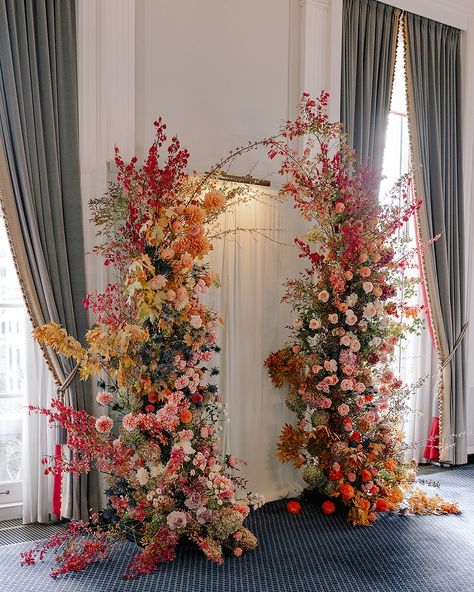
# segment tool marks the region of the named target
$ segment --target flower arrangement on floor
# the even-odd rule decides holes
[[[142,548],[129,567],[128,576],[153,572],[161,561],[173,560],[179,540],[184,537],[197,544],[207,557],[221,564],[225,548],[237,557],[256,546],[256,538],[243,524],[252,502],[259,503],[259,497],[245,495],[245,480],[236,474],[240,461],[228,455],[221,461],[219,426],[223,404],[217,387],[209,378],[219,373],[210,363],[216,350],[216,327],[222,319],[199,300],[218,279],[202,260],[212,248],[210,238],[216,217],[238,200],[248,200],[249,194],[228,184],[216,186],[215,176],[209,174],[203,179],[185,174],[189,155],[176,138],[167,143],[165,127],[161,119],[156,122],[156,138],[142,167],[137,169],[135,156],[127,165],[116,150],[117,180],[105,195],[91,201],[92,220],[98,227],[102,242],[94,249],[115,272],[115,280],[102,293],[88,294],[84,305],[97,315],[97,324],[85,334],[86,346],[69,336],[64,329],[52,322],[35,330],[35,338],[65,357],[74,359],[82,380],[99,375],[98,403],[107,409],[98,419],[55,400],[49,409],[32,408],[67,430],[67,445],[73,455],[45,460],[46,473],[79,475],[96,468],[107,476],[107,507],[93,516],[90,524],[72,523],[68,532],[24,554],[23,562],[30,564],[52,547],[58,552],[59,566],[52,575],[81,570],[89,563],[107,555],[111,546],[126,537],[137,541]],[[159,151],[166,147],[166,161],[161,164]],[[234,154],[251,149],[249,145]]]
[[[321,507],[326,514],[334,513],[336,500],[349,507],[348,518],[353,525],[371,525],[378,513],[400,508],[409,486],[415,479],[415,464],[403,461],[406,449],[400,428],[409,392],[389,366],[396,344],[410,331],[417,331],[420,325],[419,308],[397,301],[397,291],[410,264],[409,253],[401,253],[399,231],[421,204],[409,198],[408,178],[401,179],[393,190],[394,202],[385,207],[379,204],[374,174],[366,167],[356,167],[355,152],[349,147],[340,123],[329,123],[326,111],[328,95],[323,92],[317,102],[304,94],[299,117],[283,127],[281,136],[269,141],[269,157],[282,157],[281,173],[290,176],[282,191],[291,197],[310,227],[304,239],[296,239],[301,257],[308,261],[306,273],[296,280],[287,281],[284,299],[296,313],[290,345],[270,355],[265,363],[275,387],[288,386],[286,405],[297,415],[298,424],[284,426],[278,443],[278,456],[282,462],[292,462],[297,469],[303,467],[302,476],[310,488],[328,497]],[[439,502],[435,505],[438,512],[457,512],[457,506]],[[295,138],[305,141],[302,153],[288,147]],[[412,280],[404,280],[405,296]]]

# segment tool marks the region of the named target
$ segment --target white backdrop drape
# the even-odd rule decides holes
[[[51,521],[53,481],[53,477],[44,475],[44,467],[40,462],[46,456],[54,454],[55,444],[55,433],[45,418],[36,414],[29,414],[25,407],[23,427],[23,523],[39,522],[43,523]],[[30,404],[48,408],[56,390],[56,386],[39,347],[30,335],[26,340],[26,405]]]
[[[211,291],[207,300],[224,318],[224,325],[220,331],[219,342],[222,349],[216,361],[221,371],[217,381],[228,408],[229,418],[225,423],[222,436],[224,451],[246,460],[248,464],[242,471],[248,479],[250,490],[264,495],[267,501],[294,494],[302,489],[303,483],[292,466],[280,464],[276,456],[276,445],[280,431],[285,422],[294,422],[295,416],[284,405],[286,390],[273,387],[263,364],[270,353],[285,345],[288,334],[286,326],[292,322],[292,316],[288,306],[280,302],[284,291],[283,283],[286,279],[297,277],[302,268],[296,248],[292,245],[294,237],[304,229],[303,222],[290,203],[275,203],[268,198],[237,206],[222,218],[222,230],[241,228],[265,229],[266,237],[253,233],[241,232],[214,242],[214,249],[210,256],[210,268],[220,274],[222,287]]]

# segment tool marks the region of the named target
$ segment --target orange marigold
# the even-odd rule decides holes
[[[371,472],[367,469],[362,469],[361,472],[361,478],[363,482],[369,481],[372,479],[372,475]]]

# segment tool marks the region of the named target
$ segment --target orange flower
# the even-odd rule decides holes
[[[379,498],[376,503],[376,507],[378,511],[383,512],[384,512],[390,509],[390,505],[389,501],[384,498]]]
[[[394,472],[397,470],[397,466],[395,462],[391,459],[389,459],[385,461],[384,466],[388,471]]]
[[[370,471],[366,469],[362,469],[361,474],[361,478],[363,482],[369,481],[372,479],[372,475]]]
[[[204,196],[203,207],[209,212],[220,208],[224,205],[225,201],[225,197],[224,197],[223,193],[217,190],[212,190]]]
[[[180,411],[180,419],[182,423],[189,423],[192,421],[193,417],[192,412],[187,409]]]
[[[360,509],[367,512],[370,508],[370,503],[367,499],[363,498],[359,498],[356,504]]]
[[[200,207],[192,205],[186,206],[184,213],[183,214],[186,221],[189,226],[200,226],[204,221],[206,216],[204,211]]]
[[[340,486],[340,491],[339,489],[342,498],[346,501],[352,498],[355,494],[354,489],[350,484],[345,483]]]

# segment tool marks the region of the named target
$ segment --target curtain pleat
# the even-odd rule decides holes
[[[81,338],[88,328],[87,317],[82,302],[86,289],[85,280],[79,157],[75,21],[75,0],[0,0],[0,121],[4,155],[4,174],[2,178],[2,195],[9,232],[28,308],[34,324],[50,321],[59,322],[74,337]],[[88,482],[85,476],[71,481],[63,512],[66,517],[84,518],[95,501],[88,496]],[[68,402],[77,409],[91,409],[90,386],[75,380],[67,394]],[[58,383],[72,370],[72,364],[47,350],[45,355]]]
[[[361,162],[367,162],[377,171],[381,173],[386,131],[390,106],[400,10],[374,0],[343,0],[342,39],[341,102],[340,114],[351,144],[356,151]]]
[[[440,238],[423,254],[423,268],[440,367],[438,408],[440,425],[440,460],[460,464],[467,462],[465,367],[466,360],[465,343],[461,340],[466,320],[464,300],[464,247],[462,173],[460,48],[462,32],[451,27],[407,12],[404,18],[407,83],[408,115],[411,134],[411,147],[417,196],[424,201],[418,216],[418,230],[422,243],[439,234]]]

